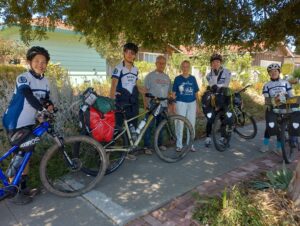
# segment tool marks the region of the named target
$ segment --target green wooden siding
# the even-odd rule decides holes
[[[80,35],[68,30],[57,29],[53,32],[47,32],[48,39],[40,41],[36,40],[31,43],[31,46],[37,45],[45,47],[49,51],[52,63],[59,63],[65,68],[69,71],[84,72],[91,72],[95,71],[99,73],[106,73],[106,60],[99,55],[94,49],[90,48],[85,44],[85,40]],[[19,31],[17,27],[13,27],[9,28],[6,28],[0,31],[0,37],[6,39],[20,41]]]

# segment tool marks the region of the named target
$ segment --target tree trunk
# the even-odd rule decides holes
[[[292,179],[288,188],[288,197],[294,202],[295,206],[300,207],[300,161],[297,165],[295,172],[294,170],[294,175]]]

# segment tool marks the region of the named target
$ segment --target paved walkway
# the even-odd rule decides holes
[[[223,191],[225,187],[229,187],[239,182],[251,179],[263,172],[277,168],[282,167],[282,158],[274,154],[273,154],[257,159],[226,173],[223,175],[205,181],[194,189],[181,196],[176,198],[164,206],[152,212],[134,220],[128,223],[127,226],[197,226],[201,224],[192,219],[193,212],[195,207],[195,200],[192,194],[196,192],[204,196],[217,194]],[[294,169],[300,158],[300,153],[297,153],[296,160],[292,164],[288,165],[288,168]]]
[[[137,161],[125,161],[124,165],[114,173],[105,177],[94,190],[80,197],[69,199],[58,197],[45,191],[42,195],[36,197],[33,202],[25,206],[15,206],[8,201],[0,202],[0,219],[1,225],[69,225],[99,225],[103,226],[122,225],[185,225],[196,224],[190,219],[193,207],[193,201],[190,191],[198,190],[205,194],[215,192],[222,188],[226,183],[232,183],[261,169],[274,166],[272,154],[263,154],[257,151],[262,141],[263,123],[259,123],[259,133],[253,141],[246,141],[235,136],[233,137],[231,150],[221,153],[211,148],[205,148],[202,140],[196,141],[195,146],[199,150],[195,153],[189,153],[185,159],[173,164],[164,163],[155,155],[151,156],[139,155]]]

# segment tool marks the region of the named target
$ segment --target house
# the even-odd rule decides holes
[[[45,47],[49,51],[52,63],[60,64],[63,68],[67,70],[71,80],[72,84],[79,84],[85,82],[90,82],[93,80],[102,81],[106,79],[106,66],[107,68],[106,60],[99,55],[94,49],[88,47],[85,42],[84,38],[81,38],[81,36],[70,30],[57,28],[54,32],[47,32],[48,39],[42,40],[41,41],[35,40],[29,45],[33,46],[36,45]],[[21,42],[18,27],[8,27],[3,26],[0,32],[1,38]]]
[[[100,56],[96,50],[87,46],[84,37],[65,26],[59,26],[52,32],[47,32],[48,38],[40,41],[36,40],[29,44],[32,46],[36,45],[45,47],[49,51],[51,58],[51,62],[61,65],[68,72],[72,84],[76,85],[84,83],[91,83],[94,81],[102,82],[107,79],[107,75],[110,76],[112,69],[104,58]],[[18,27],[7,27],[2,25],[2,28],[0,25],[0,38],[10,40],[21,42]],[[162,54],[160,53],[155,53],[148,51],[140,51],[136,59],[154,63],[157,56]],[[15,62],[11,63],[21,63],[17,58]]]

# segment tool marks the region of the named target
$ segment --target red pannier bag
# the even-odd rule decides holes
[[[89,122],[89,131],[93,138],[100,142],[109,142],[112,140],[114,132],[115,124],[115,112],[113,111],[108,112],[104,114],[98,111],[94,108],[90,106],[89,109],[89,114],[88,118]],[[84,123],[87,125],[88,123]]]

